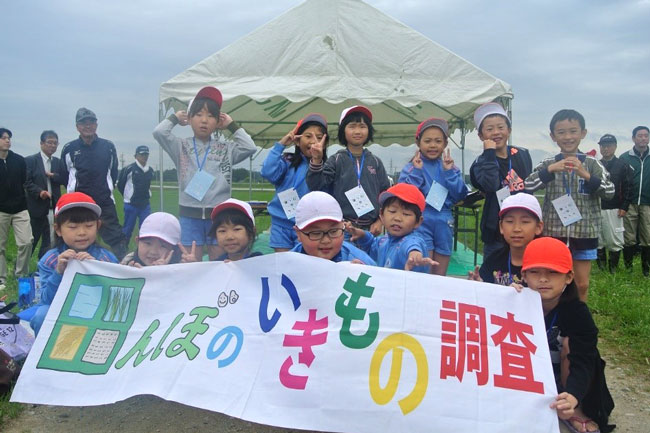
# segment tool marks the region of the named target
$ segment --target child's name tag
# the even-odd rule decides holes
[[[442,209],[448,195],[448,189],[443,186],[434,180],[428,193],[426,198],[426,202],[439,212]]]
[[[295,218],[295,213],[296,207],[300,199],[295,189],[293,188],[288,189],[277,193],[280,203],[285,214],[288,219]]]
[[[345,192],[345,194],[353,208],[356,214],[359,218],[369,212],[376,210],[367,195],[361,186],[357,186]]]
[[[582,219],[581,214],[573,199],[570,195],[564,195],[552,201],[552,203],[563,225],[566,226],[570,225]]]
[[[498,200],[500,209],[502,208],[502,204],[505,199],[510,196],[510,190],[509,186],[506,186],[496,191],[496,196]]]
[[[197,171],[191,180],[186,187],[184,191],[187,194],[199,201],[202,201],[205,195],[210,188],[214,182],[216,178],[210,174],[206,172],[202,171]]]

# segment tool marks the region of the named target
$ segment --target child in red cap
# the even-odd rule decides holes
[[[253,154],[256,148],[251,136],[227,114],[221,111],[223,99],[220,90],[207,85],[199,91],[188,107],[188,112],[181,110],[161,122],[153,132],[153,136],[170,156],[178,171],[179,197],[179,212],[181,228],[181,243],[186,249],[190,249],[194,241],[199,248],[195,248],[196,260],[202,261],[204,244],[212,261],[223,252],[218,247],[215,239],[210,237],[209,232],[212,222],[210,216],[214,207],[231,197],[231,182],[232,166],[244,160]],[[193,137],[183,139],[172,134],[172,129],[177,125],[190,125],[193,131]],[[214,131],[228,129],[232,134],[232,140],[226,140],[220,133],[213,137]]]
[[[41,296],[40,305],[29,324],[37,335],[52,301],[62,280],[64,271],[71,260],[98,260],[114,263],[118,262],[117,258],[109,251],[96,244],[96,238],[100,225],[101,209],[90,196],[80,192],[66,193],[59,199],[54,210],[54,226],[56,234],[56,247],[47,252],[39,261],[38,266],[41,283]]]
[[[276,252],[289,251],[299,242],[294,228],[295,222],[295,208],[300,198],[310,191],[306,181],[306,176],[312,154],[311,148],[314,144],[318,144],[322,150],[322,159],[326,160],[326,148],[329,138],[327,132],[327,122],[324,116],[318,113],[311,113],[302,118],[295,127],[284,136],[270,151],[261,168],[261,175],[275,186],[276,194],[268,205],[268,211],[271,217],[270,239],[269,244]],[[285,149],[295,145],[294,153],[284,152]]]
[[[579,300],[577,287],[574,281],[573,262],[571,253],[565,243],[550,237],[543,237],[531,241],[524,252],[522,270],[522,276],[528,287],[540,294],[542,303],[550,352],[559,393],[550,408],[556,409],[561,421],[573,432],[611,431],[607,421],[614,404],[606,384],[604,372],[604,362],[600,357],[597,347],[597,337],[598,331],[587,305]]]
[[[395,269],[412,270],[418,272],[429,273],[430,265],[438,265],[428,255],[426,243],[414,230],[418,228],[423,221],[422,213],[425,207],[425,198],[417,187],[409,184],[399,183],[379,195],[380,217],[387,234],[376,238],[371,233],[347,224],[347,230],[352,235],[351,240],[356,241],[360,248],[364,250],[376,261],[378,266]]]
[[[466,197],[468,190],[460,171],[455,165],[448,148],[448,123],[443,119],[431,118],[421,122],[416,131],[415,139],[418,149],[413,159],[405,166],[400,174],[399,182],[405,182],[416,186],[426,198],[426,206],[423,213],[423,221],[417,231],[427,244],[428,255],[439,264],[432,268],[433,273],[440,275],[446,275],[452,251],[454,221],[451,209],[453,205]]]

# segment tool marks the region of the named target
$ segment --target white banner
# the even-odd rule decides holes
[[[540,297],[528,289],[518,294],[511,288],[469,281],[346,263],[337,263],[294,253],[278,253],[230,263],[180,264],[139,269],[95,261],[71,262],[13,393],[12,402],[75,406],[107,404],[143,393],[265,424],[293,428],[339,432],[429,432],[435,430],[449,432],[546,432],[558,430],[556,413],[548,407],[557,395],[546,339]]]

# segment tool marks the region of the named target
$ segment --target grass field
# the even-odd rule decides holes
[[[601,345],[605,345],[637,373],[650,378],[650,279],[642,276],[638,257],[634,264],[634,273],[629,273],[622,269],[613,275],[599,270],[593,263],[588,304],[600,331]],[[163,197],[164,211],[177,215],[178,211],[178,189],[165,188]],[[0,426],[4,417],[15,417],[20,413],[22,406],[8,402],[9,395],[0,398]],[[17,284],[15,279],[9,276],[6,290],[0,293],[0,298],[6,294],[8,302],[17,298]],[[16,247],[11,232],[6,250],[9,270],[14,268]],[[251,192],[252,200],[263,201],[270,201],[274,192],[258,189]],[[257,232],[267,230],[270,225],[270,217],[266,215],[256,217]],[[248,184],[235,185],[246,189],[233,191],[233,197],[249,201]],[[160,210],[160,197],[157,188],[152,188],[152,210]],[[458,239],[466,245],[473,245],[473,234],[461,234]],[[460,217],[460,225],[473,226],[474,222],[473,217]],[[122,214],[121,195],[116,195],[118,214]],[[35,255],[29,269],[36,270]],[[479,250],[483,249],[479,239]],[[267,190],[268,185],[262,187]]]

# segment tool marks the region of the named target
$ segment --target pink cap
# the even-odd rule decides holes
[[[339,124],[341,124],[346,117],[351,114],[355,112],[359,112],[364,114],[368,117],[371,122],[372,120],[372,114],[370,110],[366,107],[361,105],[356,105],[347,108],[342,111],[341,114]]]
[[[499,213],[499,219],[508,211],[514,209],[523,209],[528,211],[537,216],[537,218],[542,222],[542,211],[538,199],[533,195],[525,193],[517,193],[519,194],[512,195],[506,198],[502,203],[501,209]]]
[[[153,237],[160,239],[175,246],[181,242],[181,228],[178,219],[174,216],[165,212],[156,212],[149,215],[143,222],[139,230],[138,239]]]
[[[331,221],[339,222],[343,221],[343,217],[341,207],[334,197],[324,192],[318,191],[313,191],[303,196],[296,207],[295,216],[296,225],[299,230],[303,230],[306,227],[315,222],[326,220]]]
[[[253,212],[250,204],[244,201],[232,198],[230,198],[221,203],[214,208],[211,214],[211,219],[214,220],[219,213],[227,209],[236,209],[246,214],[255,226],[255,220]]]

